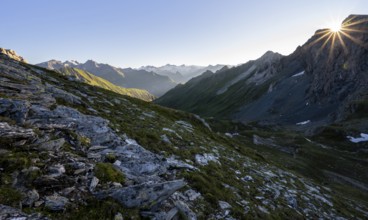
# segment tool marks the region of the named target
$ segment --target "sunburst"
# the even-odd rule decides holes
[[[329,46],[329,51],[328,60],[330,60],[333,55],[335,47],[340,44],[345,54],[349,53],[345,40],[349,40],[358,45],[365,48],[368,48],[368,44],[354,36],[354,33],[367,33],[368,31],[367,29],[357,29],[356,26],[362,23],[368,22],[368,19],[354,19],[358,16],[352,16],[341,24],[337,22],[330,23],[330,28],[322,30],[317,33],[318,37],[307,46],[312,46],[321,41],[323,41],[321,46],[317,52],[317,57],[328,44]]]

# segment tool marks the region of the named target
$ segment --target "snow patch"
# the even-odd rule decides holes
[[[305,121],[301,122],[295,124],[297,125],[303,125],[307,124],[311,122],[310,120],[306,120],[308,121]]]
[[[362,133],[359,135],[362,137],[359,137],[355,138],[351,136],[347,136],[347,137],[351,142],[355,143],[364,142],[368,141],[368,134]]]
[[[303,75],[304,75],[305,71],[303,71],[299,73],[293,75],[292,77],[297,77]]]

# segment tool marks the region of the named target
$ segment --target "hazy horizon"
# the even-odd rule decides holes
[[[54,59],[63,61],[68,60],[75,60],[82,62],[91,59],[101,63],[107,63],[115,66],[135,68],[148,65],[155,66],[162,66],[167,64],[178,65],[198,65],[203,66],[220,64],[235,65],[257,58],[269,50],[287,55],[293,52],[297,46],[306,42],[317,29],[330,27],[332,21],[340,22],[350,14],[368,14],[368,2],[360,0],[350,1],[285,1],[272,2],[266,1],[248,2],[239,0],[223,1],[169,1],[165,0],[151,1],[77,1],[49,2],[45,0],[24,2],[4,0],[2,4],[2,8],[0,28],[5,31],[0,42],[0,46],[9,49],[13,49],[31,63],[38,63]]]

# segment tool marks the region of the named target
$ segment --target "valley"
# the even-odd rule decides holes
[[[90,60],[85,62],[52,60],[34,65],[29,63],[13,50],[0,48],[0,219],[25,220],[69,219],[155,219],[159,220],[198,219],[368,219],[368,209],[368,16],[364,15],[349,15],[338,30],[327,29],[317,30],[309,40],[287,56],[267,50],[260,58],[238,65],[183,65],[143,66],[139,68],[122,68]]]

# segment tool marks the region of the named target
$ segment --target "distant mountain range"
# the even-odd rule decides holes
[[[257,60],[250,61],[245,64],[215,73],[206,72],[183,85],[179,85],[157,100],[156,103],[167,106],[188,111],[209,117],[225,118],[247,123],[256,122],[261,124],[288,125],[305,128],[313,127],[349,119],[362,115],[367,115],[368,109],[368,53],[367,48],[368,36],[367,32],[368,22],[367,16],[350,16],[343,22],[346,28],[337,33],[327,29],[317,31],[304,45],[299,47],[290,56],[284,56],[270,51]],[[368,126],[362,122],[362,126]]]
[[[167,91],[176,86],[177,84],[167,76],[160,75],[156,73],[143,70],[138,70],[130,68],[125,68],[125,69],[112,66],[111,65],[98,63],[92,60],[89,60],[84,63],[80,63],[76,61],[67,61],[63,62],[55,60],[51,60],[36,65],[53,70],[59,70],[66,67],[76,68],[87,71],[92,74],[96,76],[100,77],[118,86],[129,88],[134,88],[143,89],[148,91],[152,94],[158,97],[162,95]]]
[[[221,64],[205,66],[187,65],[175,65],[167,64],[167,65],[159,67],[151,66],[143,66],[138,69],[142,70],[146,70],[146,71],[158,73],[158,74],[168,76],[176,82],[179,83],[184,83],[188,81],[190,79],[203,73],[204,72],[208,71],[215,72],[224,67],[226,65],[221,65]]]

